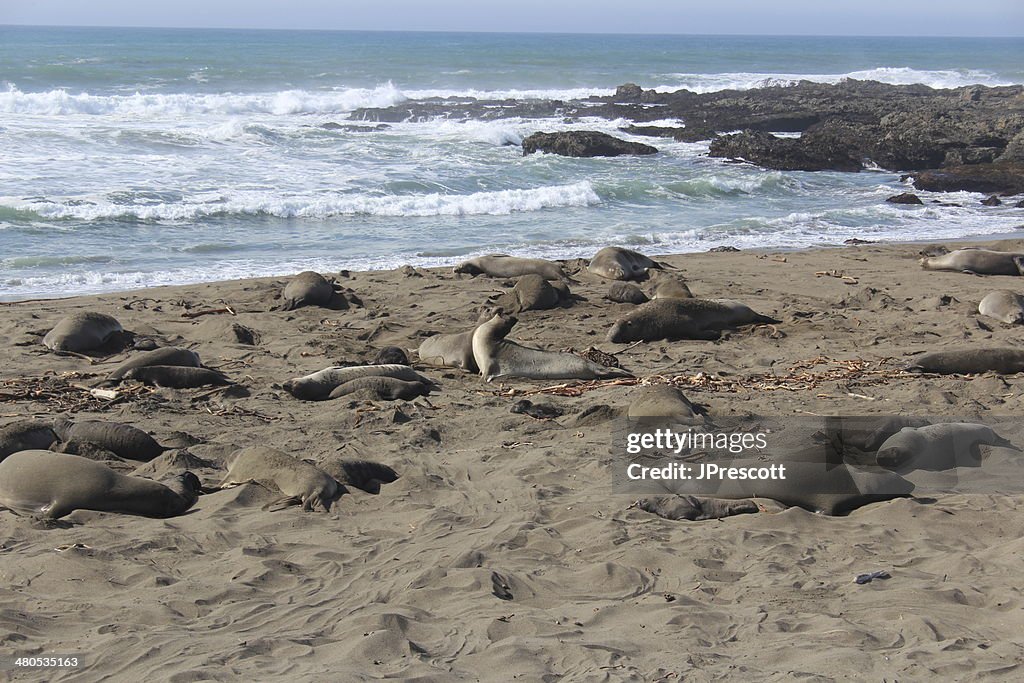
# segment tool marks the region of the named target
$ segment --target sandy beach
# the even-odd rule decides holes
[[[485,381],[469,372],[413,364],[442,388],[416,401],[298,401],[282,389],[282,382],[336,363],[367,362],[385,345],[414,350],[428,334],[470,330],[488,296],[508,289],[512,282],[438,268],[330,274],[363,303],[344,311],[308,307],[286,312],[273,310],[286,278],[223,282],[0,305],[1,422],[66,415],[130,423],[174,448],[149,463],[111,462],[118,471],[156,478],[189,468],[209,487],[224,478],[223,459],[237,448],[265,444],[318,463],[335,456],[382,461],[401,475],[377,495],[349,492],[329,513],[260,509],[276,496],[255,483],[204,495],[186,515],[164,520],[79,510],[55,526],[0,510],[0,645],[19,654],[80,653],[83,667],[49,675],[49,680],[518,680],[658,681],[763,680],[978,680],[1018,678],[1024,653],[1024,611],[1019,583],[1024,507],[1011,478],[1024,474],[1010,450],[991,449],[1007,485],[978,493],[950,493],[871,504],[840,518],[766,505],[761,512],[705,522],[671,521],[631,507],[631,496],[613,492],[610,459],[613,432],[636,390],[633,382]],[[923,271],[917,263],[922,244],[866,244],[819,250],[684,254],[657,258],[679,269],[695,297],[736,299],[781,323],[744,327],[718,340],[609,344],[604,333],[631,306],[604,300],[609,282],[580,269],[570,287],[579,298],[571,307],[521,313],[511,337],[526,345],[554,350],[595,348],[611,353],[638,378],[670,377],[710,415],[931,415],[965,420],[1022,414],[1021,376],[914,376],[899,369],[920,352],[968,346],[1020,346],[1020,329],[978,316],[977,303],[991,290],[1019,287],[1017,278]],[[83,309],[110,314],[133,332],[194,350],[238,384],[228,389],[153,389],[125,383],[114,400],[93,397],[85,389],[129,355],[91,360],[49,353],[39,338],[66,314]],[[523,396],[564,409],[564,416],[545,421],[509,411]],[[885,569],[892,578],[858,586],[854,576]],[[1024,240],[1003,240],[985,248],[1021,251]],[[238,341],[235,324],[255,331],[254,345]],[[40,672],[11,671],[12,680],[39,680]]]

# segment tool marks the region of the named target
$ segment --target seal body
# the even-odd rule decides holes
[[[403,349],[395,346],[387,346],[378,351],[371,363],[375,365],[391,364],[408,365],[409,361],[407,354]]]
[[[639,306],[614,323],[607,336],[608,342],[619,343],[643,341],[690,339],[712,340],[719,338],[721,330],[750,323],[776,323],[780,321],[757,313],[745,305],[732,301],[719,301],[703,299],[658,299]]]
[[[412,400],[420,396],[428,396],[431,390],[430,385],[419,382],[414,382],[400,380],[393,377],[378,376],[356,378],[334,388],[329,395],[329,400],[360,392],[365,392],[369,395],[380,400]]]
[[[512,291],[501,295],[495,298],[491,304],[507,313],[515,313],[531,310],[546,310],[555,308],[570,300],[571,294],[564,282],[558,281],[553,284],[538,274],[527,274],[518,279]]]
[[[1019,324],[1024,323],[1024,297],[1009,290],[996,290],[986,295],[981,301],[978,308],[980,314],[994,318],[1006,324]]]
[[[928,353],[916,358],[907,366],[906,370],[942,374],[980,374],[988,372],[995,372],[1001,374],[1013,374],[1024,372],[1024,349],[1008,347],[961,349]]]
[[[43,337],[43,344],[48,348],[55,351],[82,352],[96,349],[107,343],[116,335],[124,332],[120,323],[113,317],[105,314],[93,312],[78,312],[64,318]]]
[[[441,334],[432,336],[422,341],[417,352],[421,362],[433,365],[459,367],[469,372],[477,373],[479,369],[474,358],[472,344],[475,328],[466,332],[451,334]]]
[[[8,424],[0,428],[0,461],[15,452],[26,450],[44,450],[49,448],[56,442],[61,439],[51,425],[35,421],[23,420]]]
[[[489,321],[477,327],[473,334],[472,345],[474,358],[481,375],[489,382],[496,378],[515,377],[531,379],[600,379],[632,376],[624,370],[599,365],[574,354],[546,351],[524,347],[504,339],[518,321],[515,317],[497,314]]]
[[[106,381],[111,382],[120,381],[129,370],[143,367],[158,366],[201,367],[201,362],[198,354],[190,350],[176,347],[163,347],[136,355],[120,365],[106,377]]]
[[[981,464],[981,455],[978,446],[983,444],[1008,447],[1020,450],[1001,437],[986,425],[966,423],[941,423],[914,428],[906,427],[889,437],[879,448],[876,455],[877,464],[900,472],[923,470],[941,471],[963,466],[976,467]]]
[[[934,256],[926,256],[920,259],[920,263],[923,268],[930,270],[938,270],[957,271],[988,275],[1008,275],[1017,276],[1021,275],[1024,264],[1024,254],[994,251],[982,249],[959,249],[942,255]]]
[[[314,306],[329,307],[344,300],[337,296],[333,284],[316,271],[303,271],[291,279],[285,287],[282,294],[283,302],[279,309],[286,311],[305,306]]]
[[[398,472],[386,465],[370,461],[350,459],[335,459],[328,460],[320,464],[321,469],[332,477],[340,484],[353,487],[372,494],[379,494],[381,485],[396,481],[399,477]]]
[[[288,498],[299,499],[304,510],[311,511],[320,506],[327,512],[339,493],[339,484],[335,479],[314,465],[278,450],[262,446],[241,449],[233,454],[227,475],[220,484],[220,488],[251,482],[278,489]]]
[[[638,286],[628,282],[618,281],[612,283],[605,298],[616,303],[627,303],[636,305],[645,303],[650,300]]]
[[[83,457],[38,450],[16,452],[0,463],[0,504],[19,513],[54,519],[63,517],[77,509],[125,513],[160,518],[177,516],[188,510],[198,500],[199,480],[189,471],[170,480],[166,484],[143,478],[119,474],[105,465]]]
[[[81,421],[64,420],[55,423],[54,430],[62,441],[75,441],[93,444],[109,451],[122,458],[148,462],[167,450],[146,432],[130,425],[120,423],[91,420]]]
[[[538,275],[546,280],[561,280],[566,279],[566,275],[559,264],[547,260],[523,258],[497,254],[473,258],[459,264],[453,268],[453,272],[475,275],[483,274],[492,277],[503,277],[508,278],[519,277],[530,274]]]
[[[670,275],[666,274],[654,279],[651,298],[654,299],[680,299],[693,298],[691,291],[685,283]]]
[[[130,369],[124,375],[123,379],[134,379],[143,383],[168,388],[181,389],[212,385],[222,386],[232,383],[221,373],[205,368],[154,365]]]
[[[673,386],[661,384],[639,387],[631,396],[631,402],[627,410],[627,417],[634,420],[675,419],[689,419],[697,416],[697,411],[695,407],[683,394],[679,389]]]
[[[632,280],[643,279],[650,268],[661,268],[659,264],[646,256],[635,251],[619,247],[606,247],[599,250],[591,260],[587,269],[592,273],[604,278],[614,280]]]
[[[365,377],[390,377],[409,382],[416,382],[428,385],[433,384],[429,380],[416,372],[410,366],[395,364],[340,367],[329,367],[306,376],[290,379],[283,384],[283,388],[296,398],[303,400],[323,400],[329,398],[335,388],[352,380]]]

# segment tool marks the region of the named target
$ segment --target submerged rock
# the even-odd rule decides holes
[[[617,156],[624,155],[649,155],[659,151],[654,147],[641,143],[626,141],[598,131],[565,131],[553,133],[537,132],[524,139],[522,145],[524,156],[540,151],[573,157]]]

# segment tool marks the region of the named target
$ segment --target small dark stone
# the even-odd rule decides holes
[[[985,199],[981,201],[981,204],[987,206],[1001,206],[1002,202],[997,195],[992,195]]]
[[[890,203],[908,205],[922,205],[923,203],[921,199],[915,194],[907,192],[906,192],[888,197],[885,201]]]
[[[741,250],[733,246],[727,245],[721,245],[709,249],[708,251],[711,253],[729,253],[738,252]]]

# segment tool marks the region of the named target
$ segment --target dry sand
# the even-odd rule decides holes
[[[248,390],[249,396],[199,390],[136,390],[111,403],[66,391],[81,415],[130,422],[168,443],[185,444],[183,432],[202,441],[137,468],[155,477],[188,466],[210,485],[224,476],[219,461],[235,447],[264,444],[319,461],[333,455],[382,461],[402,475],[375,496],[357,491],[340,499],[333,514],[260,510],[273,496],[253,484],[204,496],[188,515],[164,521],[80,510],[55,529],[0,510],[0,651],[27,654],[81,652],[86,666],[71,673],[14,672],[14,680],[515,680],[930,680],[1019,679],[1024,658],[1024,614],[1020,583],[1024,537],[1024,501],[1004,491],[893,500],[833,518],[796,508],[705,522],[674,522],[629,507],[630,496],[612,493],[609,457],[615,411],[626,408],[633,386],[602,386],[571,396],[538,397],[566,409],[566,416],[546,422],[508,411],[523,392],[558,383],[517,380],[493,385],[457,370],[423,369],[444,386],[438,394],[408,403],[300,402],[280,389],[282,381],[342,361],[368,360],[385,344],[414,349],[427,333],[469,329],[485,296],[502,289],[502,281],[436,270],[357,273],[341,279],[366,305],[342,312],[309,307],[286,313],[269,311],[285,279],[226,282],[0,306],[1,420],[62,412],[54,394],[12,400],[19,378],[106,372],[125,356],[98,363],[43,352],[36,336],[72,310],[95,310],[114,315],[129,329],[196,349],[209,365],[221,367]],[[766,415],[908,413],[969,418],[1023,413],[1022,377],[912,377],[896,371],[909,355],[962,344],[1021,345],[1021,330],[978,317],[977,302],[992,289],[1020,287],[1020,279],[922,271],[915,261],[921,245],[866,245],[848,248],[781,253],[724,253],[671,256],[696,296],[737,299],[783,323],[733,332],[717,342],[644,343],[618,355],[637,376],[698,374],[738,381],[697,384],[684,391],[713,415],[754,412]],[[513,336],[535,347],[622,350],[603,339],[613,319],[630,307],[601,299],[609,284],[583,272],[572,291],[586,298],[567,309],[523,313]],[[770,391],[751,387],[754,374],[788,375],[794,365],[822,380]],[[886,373],[832,372],[843,367],[818,358],[865,361]],[[233,342],[231,323],[247,325],[260,335],[255,346]],[[893,578],[857,586],[857,573],[889,570]],[[1004,458],[1006,482],[1024,475],[1014,458]],[[183,314],[228,306],[235,312],[184,318]],[[1024,241],[994,244],[994,248],[1022,250]],[[494,585],[506,586],[512,599],[497,598]]]

